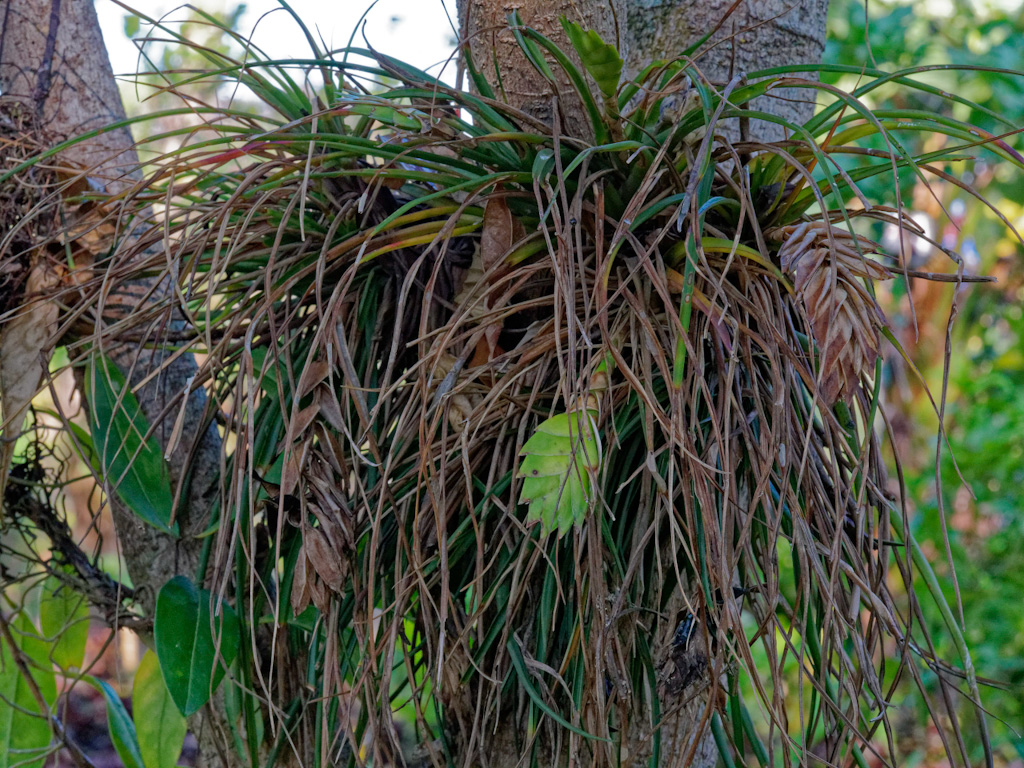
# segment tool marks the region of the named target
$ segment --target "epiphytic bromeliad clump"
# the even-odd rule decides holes
[[[828,762],[858,760],[881,747],[894,668],[919,681],[923,670],[978,696],[966,646],[960,660],[933,659],[910,583],[923,574],[932,599],[949,615],[885,472],[881,357],[897,343],[875,289],[913,274],[902,253],[886,253],[869,235],[879,221],[923,237],[903,208],[868,200],[857,184],[880,175],[927,174],[978,146],[1019,167],[1022,158],[1007,145],[952,119],[869,110],[861,100],[885,83],[935,92],[910,74],[867,71],[855,96],[801,78],[803,66],[711,84],[689,58],[654,62],[628,81],[615,48],[566,21],[572,52],[511,19],[518,45],[544,81],[570,83],[589,123],[589,137],[571,136],[508,106],[469,61],[472,88],[460,91],[390,57],[355,48],[298,61],[236,60],[210,51],[210,80],[240,84],[261,101],[261,110],[194,108],[203,121],[186,142],[156,159],[120,209],[152,226],[95,268],[94,316],[103,317],[101,276],[161,275],[169,289],[152,298],[178,318],[157,340],[204,355],[196,382],[211,393],[225,444],[223,479],[200,577],[212,594],[228,595],[251,641],[226,680],[239,703],[239,744],[252,751],[254,721],[277,754],[308,742],[288,736],[310,729],[337,760],[367,750],[384,762],[404,748],[392,722],[407,722],[430,760],[475,754],[494,740],[544,762],[564,750],[601,765],[686,763],[713,740],[727,758],[818,750]],[[750,105],[782,87],[806,89],[824,103],[809,124],[792,126]],[[781,122],[790,139],[772,144],[751,141],[736,127],[752,119]],[[945,149],[917,157],[902,143],[909,131],[944,135]],[[99,329],[76,353],[97,363]],[[857,144],[882,137],[886,150]]]

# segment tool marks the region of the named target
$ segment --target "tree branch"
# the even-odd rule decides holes
[[[85,596],[101,613],[105,623],[112,628],[129,628],[139,632],[151,631],[152,620],[141,617],[123,607],[124,601],[135,599],[134,591],[114,579],[96,566],[74,540],[66,523],[55,511],[31,492],[30,487],[18,474],[23,474],[25,465],[16,465],[11,471],[11,480],[4,492],[4,505],[7,519],[14,520],[20,517],[29,521],[50,539],[54,557],[71,568],[77,578],[72,579],[60,571],[49,567],[51,573]]]

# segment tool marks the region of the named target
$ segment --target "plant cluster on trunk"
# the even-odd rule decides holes
[[[5,14],[0,83],[51,131],[63,175],[48,176],[23,139],[0,183],[47,185],[9,206],[33,237],[0,240],[0,269],[19,293],[0,337],[0,351],[20,350],[30,375],[11,388],[3,365],[4,438],[30,413],[31,450],[4,449],[6,524],[50,537],[52,556],[26,572],[51,572],[46,601],[55,601],[62,583],[89,596],[113,627],[128,622],[154,648],[163,688],[150,661],[140,674],[145,697],[189,717],[206,765],[340,764],[569,765],[712,765],[719,757],[769,763],[814,755],[830,763],[863,762],[890,735],[891,663],[921,686],[924,673],[938,675],[944,700],[932,716],[950,723],[949,756],[967,756],[953,699],[961,686],[979,699],[971,657],[887,477],[880,349],[898,344],[874,291],[899,276],[964,282],[964,275],[920,273],[862,233],[870,222],[891,222],[923,238],[904,209],[870,202],[857,184],[874,176],[937,173],[936,164],[980,144],[1020,168],[1016,151],[949,117],[868,110],[861,98],[889,83],[936,94],[908,73],[867,72],[855,95],[817,84],[826,2],[789,14],[781,3],[525,3],[509,16],[493,1],[461,3],[465,87],[452,88],[395,58],[370,50],[323,51],[309,30],[310,58],[286,63],[201,47],[210,68],[196,77],[211,93],[228,80],[260,99],[260,109],[211,108],[181,83],[171,88],[202,121],[176,146],[138,167],[89,3],[12,1]],[[78,547],[52,501],[60,480],[46,462],[45,423],[29,401],[57,344],[67,349],[86,400],[86,419],[60,414],[71,443],[103,485],[134,589],[113,582]],[[22,717],[55,706],[49,684],[57,657],[24,610],[0,619],[1,641],[35,685]],[[957,641],[959,667],[933,657],[913,587],[921,579]],[[150,734],[104,691],[125,761],[149,749]],[[915,157],[898,138],[902,130],[946,137],[946,149]],[[175,29],[141,17],[173,40]]]

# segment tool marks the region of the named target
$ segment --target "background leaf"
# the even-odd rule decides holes
[[[156,650],[163,677],[171,696],[181,713],[187,717],[195,712],[207,701],[222,679],[226,668],[235,658],[240,644],[240,630],[237,615],[227,603],[222,604],[222,614],[216,618],[218,637],[213,634],[214,618],[211,612],[212,595],[208,590],[199,589],[184,576],[177,576],[162,587],[157,599],[154,633]]]
[[[48,721],[49,713],[39,713],[38,703],[15,663],[14,658],[6,643],[0,641],[0,744],[0,768],[17,765],[21,768],[38,768],[42,766],[51,741],[51,729]],[[11,624],[12,634],[22,651],[40,667],[32,669],[32,675],[46,702],[52,706],[56,698],[56,681],[49,658],[50,645],[42,639],[26,615],[20,614]],[[4,702],[12,702],[15,706],[10,706]],[[34,755],[38,755],[38,759],[29,759]]]
[[[180,755],[187,730],[187,723],[174,704],[160,671],[158,656],[154,653],[148,653],[143,656],[135,675],[132,701],[137,737],[141,755],[146,768],[174,768]]]
[[[50,576],[46,582],[40,606],[40,622],[43,635],[53,641],[51,656],[53,662],[63,669],[82,668],[89,628],[89,615],[88,604],[84,596],[64,585],[57,577]]]

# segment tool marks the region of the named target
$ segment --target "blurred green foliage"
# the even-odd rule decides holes
[[[1024,293],[1024,248],[997,224],[997,215],[949,184],[937,182],[931,192],[945,205],[961,199],[966,207],[960,232],[952,231],[958,248],[977,243],[977,273],[997,275],[1000,283],[960,288],[960,311],[952,337],[953,350],[945,424],[948,443],[941,451],[942,506],[937,498],[935,476],[936,418],[931,404],[921,391],[904,403],[914,431],[903,457],[914,530],[929,555],[952,606],[959,590],[964,628],[978,673],[1006,687],[984,689],[982,701],[992,714],[991,733],[998,765],[1024,759],[1024,481]],[[945,3],[870,2],[867,8],[858,0],[832,0],[825,63],[863,62],[884,70],[927,65],[983,66],[1024,72],[1024,3],[959,0]],[[986,113],[956,104],[952,114],[994,134],[1011,134],[1024,123],[1024,79],[1008,73],[972,69],[965,71],[943,70],[920,75],[924,81],[977,102],[999,115],[1003,123]],[[985,168],[969,161],[944,166],[942,170],[979,189],[1019,230],[1024,222],[1024,184],[1012,183],[999,166]],[[924,731],[925,704],[908,684],[902,705],[906,731],[899,737],[907,765],[930,765],[939,757]],[[916,90],[880,94],[875,105],[948,112],[949,103]],[[937,400],[942,390],[942,358],[934,352],[917,360]],[[944,334],[953,288],[935,308],[935,317],[917,317],[923,329],[930,323]],[[978,734],[967,732],[972,762],[980,763],[983,754]],[[941,616],[925,614],[934,638],[943,638]],[[825,75],[822,79],[847,86],[856,82],[856,75]],[[900,192],[907,201],[919,182],[909,178]],[[941,658],[955,658],[953,646],[935,648]],[[1007,135],[1009,145],[1021,151],[1020,135]],[[936,234],[949,226],[943,216],[938,216]],[[933,677],[930,688],[938,697],[938,681]],[[956,583],[951,576],[950,558],[956,568]]]
[[[996,745],[1007,759],[1011,752],[1024,758],[1024,742],[1014,731],[1024,726],[1024,611],[1020,608],[1024,587],[1024,359],[1024,323],[1019,303],[992,306],[974,328],[983,345],[960,369],[952,384],[959,391],[946,423],[951,450],[942,451],[943,505],[949,533],[949,544],[963,607],[964,628],[979,674],[1006,685],[1006,689],[989,689],[983,701],[998,721],[992,723]],[[945,562],[942,522],[933,476],[925,470],[913,474],[907,487],[916,503],[915,532],[920,541],[931,543],[937,572],[949,600],[955,600],[953,579]],[[935,630],[941,629],[941,618],[928,616]],[[940,655],[952,653],[953,649],[938,647]]]

